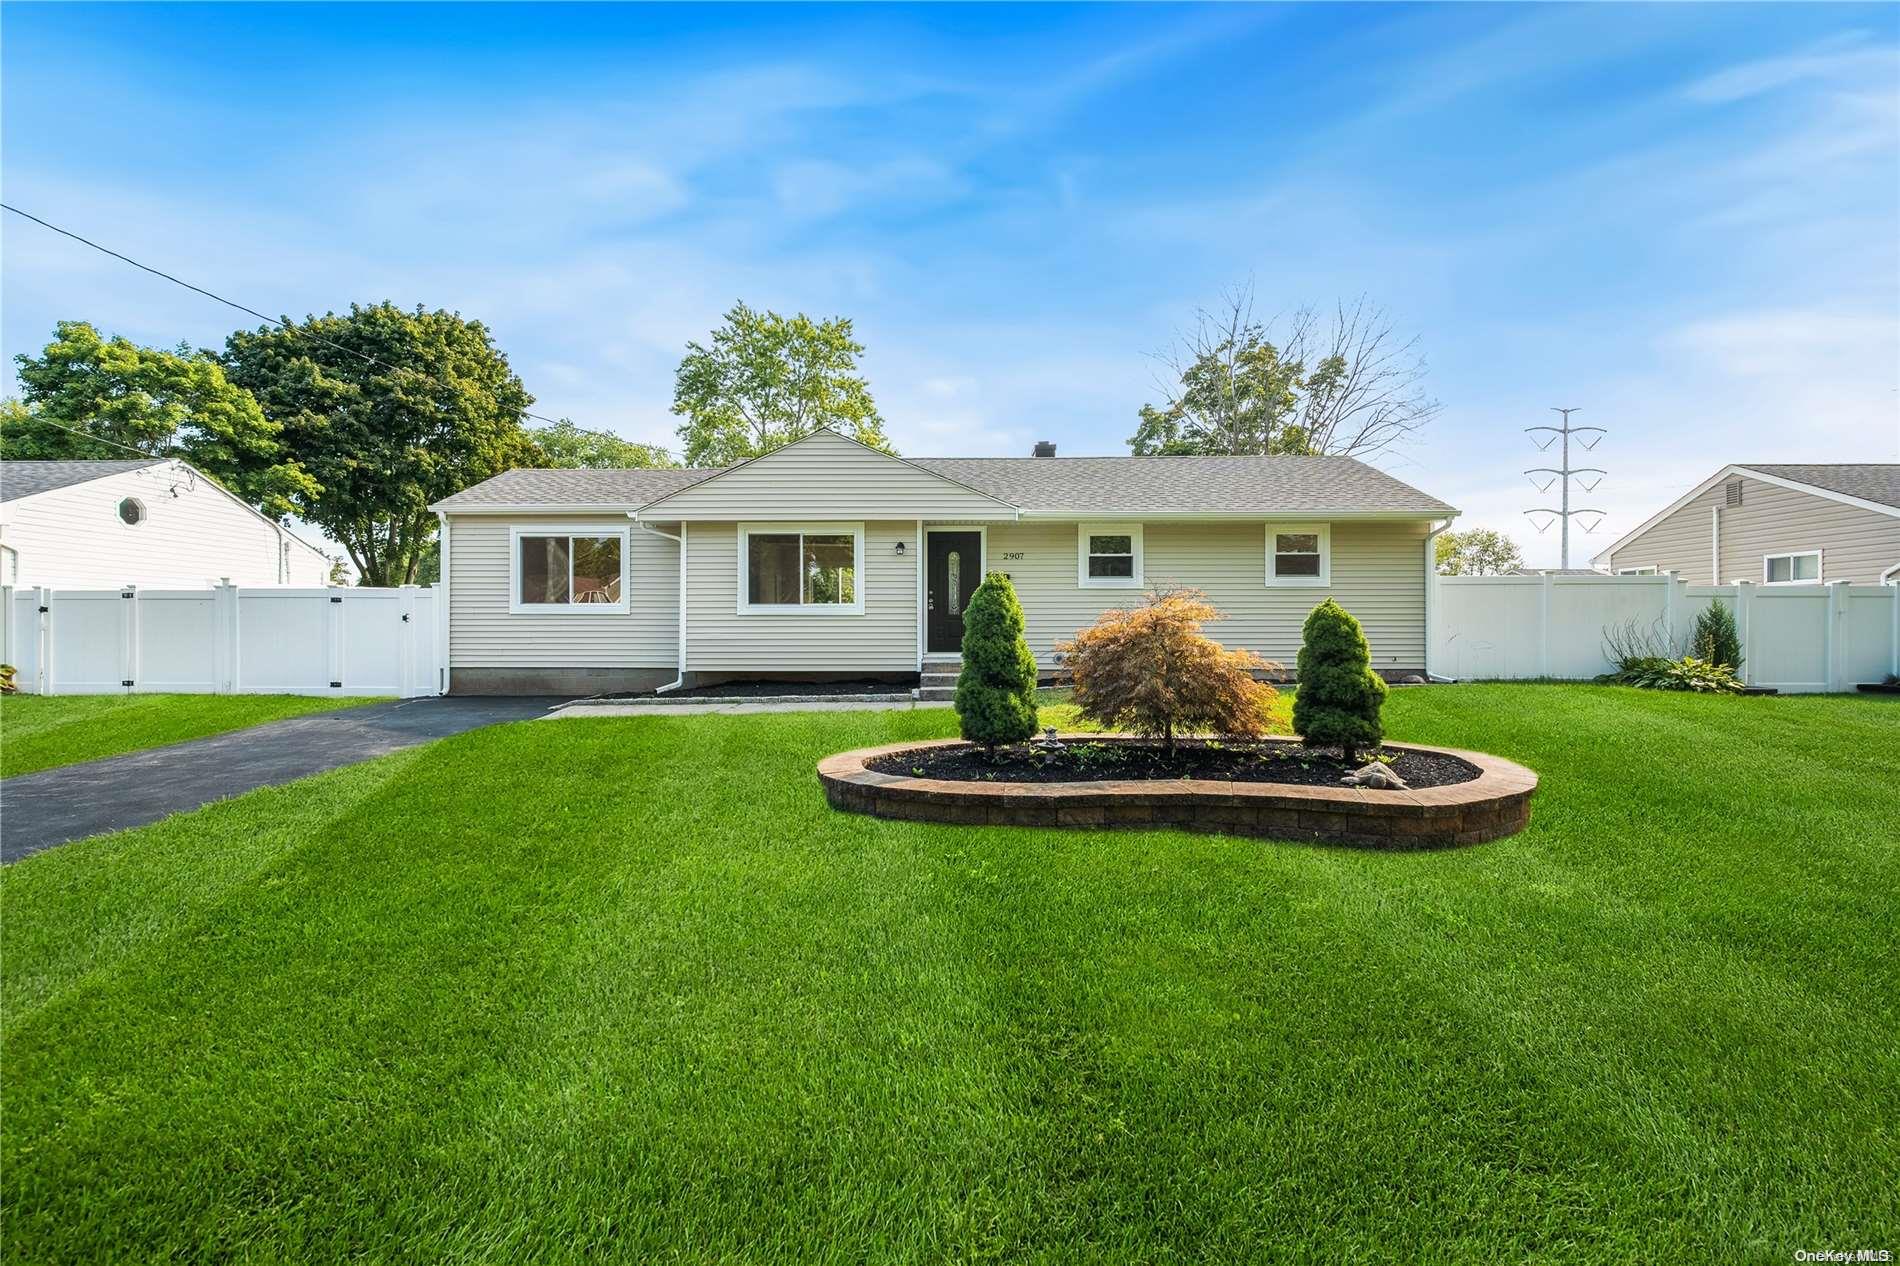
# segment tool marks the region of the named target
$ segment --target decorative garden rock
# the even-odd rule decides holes
[[[1374,760],[1361,768],[1341,778],[1341,782],[1345,785],[1393,790],[1409,790],[1409,784],[1386,765]]]

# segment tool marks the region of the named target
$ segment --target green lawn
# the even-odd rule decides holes
[[[1406,856],[1182,834],[979,829],[885,822],[827,810],[812,765],[834,749],[948,732],[948,711],[612,719],[526,723],[484,730],[100,840],[53,849],[0,872],[4,1238],[10,1260],[888,1260],[1789,1261],[1798,1248],[1895,1247],[1900,1224],[1900,954],[1896,953],[1899,709],[1875,698],[1700,698],[1591,687],[1481,686],[1394,691],[1386,712],[1394,737],[1484,748],[1530,764],[1545,778],[1526,833],[1466,850]]]
[[[149,694],[70,696],[0,695],[0,778],[212,735],[284,718],[381,701],[377,699],[276,695]]]

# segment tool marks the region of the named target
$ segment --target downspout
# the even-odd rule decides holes
[[[1435,538],[1451,526],[1452,520],[1448,519],[1433,526],[1424,540],[1425,585],[1425,625],[1424,676],[1428,682],[1433,680],[1449,683],[1455,679],[1432,673],[1431,657],[1434,633],[1433,622],[1437,579],[1435,555]]]
[[[685,539],[686,525],[682,521],[680,534],[676,535],[659,531],[639,519],[636,512],[629,512],[628,516],[640,530],[654,536],[673,541],[678,547],[679,566],[677,603],[678,607],[677,674],[675,679],[656,688],[656,694],[663,694],[683,687],[686,670],[687,656],[687,547]]]
[[[1712,520],[1711,543],[1711,585],[1715,586],[1721,583],[1719,578],[1721,553],[1720,540],[1720,523],[1722,506],[1718,505],[1711,505]]]
[[[285,531],[280,522],[272,520],[272,525],[277,537],[277,584],[287,584],[288,550],[288,543],[286,539]]]
[[[1879,583],[1883,585],[1891,585],[1900,583],[1900,562],[1886,569],[1880,574]]]

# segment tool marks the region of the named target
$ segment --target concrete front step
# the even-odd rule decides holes
[[[953,702],[955,697],[954,679],[951,684],[942,686],[921,685],[914,692],[914,696],[918,701],[933,702]]]

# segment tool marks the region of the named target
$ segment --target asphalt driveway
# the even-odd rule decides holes
[[[544,716],[569,701],[566,697],[442,697],[412,699],[292,718],[196,740],[38,772],[0,781],[0,862],[9,863],[52,846],[93,835],[135,827],[260,787],[276,785],[487,725]]]

